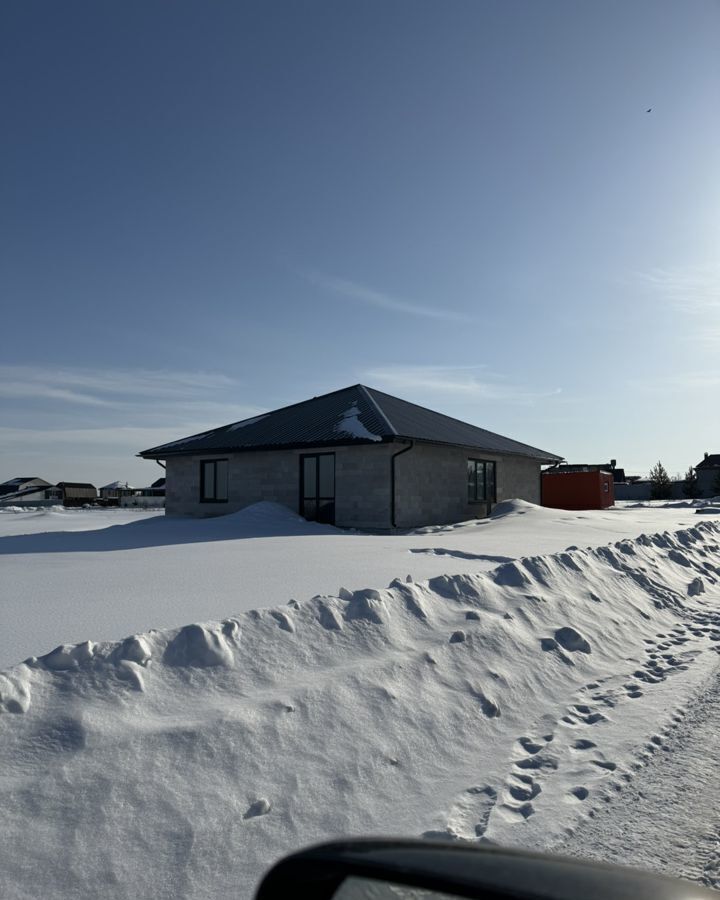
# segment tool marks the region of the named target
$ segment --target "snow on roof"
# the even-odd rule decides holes
[[[115,481],[106,485],[105,485],[100,488],[102,490],[107,490],[128,489],[133,490],[135,489],[126,482]]]
[[[374,441],[381,441],[382,437],[369,431],[362,423],[359,418],[360,412],[357,404],[353,404],[350,408],[345,411],[339,421],[335,426],[335,431],[341,433],[350,435],[356,438],[366,439]]]

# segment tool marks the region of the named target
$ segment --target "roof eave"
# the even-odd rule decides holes
[[[366,439],[358,439],[351,441],[313,442],[295,442],[287,444],[277,444],[207,448],[177,448],[170,450],[156,448],[138,453],[137,457],[145,459],[164,459],[183,456],[214,456],[222,454],[290,450],[307,450],[315,448],[323,448],[363,446],[412,441],[429,445],[453,447],[480,452],[496,456],[510,456],[531,459],[541,463],[561,462],[564,457],[539,450],[536,454],[522,451],[498,450],[479,445],[437,441],[397,434],[384,436],[378,441]]]
[[[524,452],[520,450],[515,451],[494,449],[478,444],[469,444],[434,440],[403,435],[397,435],[397,441],[412,441],[419,443],[441,446],[454,447],[462,449],[477,451],[496,456],[515,456],[535,460],[542,463],[560,462],[565,458],[548,452],[539,449],[534,453]]]
[[[296,442],[280,444],[273,444],[242,446],[234,446],[211,448],[178,448],[171,450],[165,450],[158,448],[140,452],[136,456],[145,459],[163,459],[180,456],[216,455],[220,454],[275,451],[301,449],[324,448],[374,445],[390,443],[397,439],[393,436],[384,436],[377,440],[364,439],[360,438],[350,441],[328,441]]]

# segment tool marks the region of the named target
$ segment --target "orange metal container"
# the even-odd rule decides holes
[[[602,509],[614,505],[614,483],[612,473],[592,470],[590,471],[546,472],[542,473],[542,505],[547,507],[571,510]]]

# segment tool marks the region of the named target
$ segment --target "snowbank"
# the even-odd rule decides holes
[[[543,507],[521,499],[513,499],[497,503],[493,506],[489,517],[480,519],[474,519],[452,524],[427,526],[412,530],[411,534],[431,534],[448,533],[475,529],[484,524],[508,518],[515,519],[520,516],[530,515],[530,521],[534,524],[543,521],[557,523],[559,517],[567,515],[568,511]]]
[[[272,609],[249,611],[220,621],[131,636],[122,642],[68,644],[5,672],[0,679],[0,893],[4,896],[96,897],[165,897],[250,896],[263,870],[283,853],[328,836],[370,833],[421,834],[549,847],[613,792],[622,791],[682,716],[686,700],[710,670],[720,638],[720,524],[704,520],[691,529],[616,542],[613,546],[518,559],[486,573],[438,577],[420,584],[397,579],[387,589],[346,591]]]
[[[445,574],[479,573],[516,558],[554,553],[571,546],[596,546],[645,533],[694,526],[698,520],[694,509],[633,509],[575,512],[547,509],[515,501],[498,505],[495,516],[451,526],[439,526],[401,535],[372,535],[342,532],[331,526],[309,523],[278,504],[257,504],[232,515],[209,519],[171,518],[146,511],[108,509],[37,511],[28,514],[0,516],[0,565],[2,569],[0,648],[0,669],[63,643],[79,642],[92,634],[97,640],[114,640],[125,634],[217,618],[247,610],[286,604],[290,598],[337,592],[339,584],[353,590],[369,585],[385,585],[398,575],[419,581]]]

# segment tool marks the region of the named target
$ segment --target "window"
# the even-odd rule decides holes
[[[201,461],[200,466],[200,502],[228,502],[228,459]]]
[[[467,478],[468,502],[495,502],[496,496],[496,463],[492,461],[486,461],[474,459],[467,459]]]
[[[321,454],[304,455],[300,457],[300,514],[308,520],[313,520],[325,523],[334,524],[335,518],[335,455],[331,453]]]

